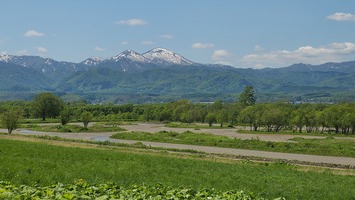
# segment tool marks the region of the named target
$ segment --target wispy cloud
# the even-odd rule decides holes
[[[19,50],[14,54],[19,55],[29,55],[29,52],[27,50],[23,49],[21,50]]]
[[[197,49],[201,49],[210,48],[214,47],[214,44],[210,43],[194,43],[193,45],[192,43],[192,48]]]
[[[214,60],[218,60],[219,61],[230,56],[230,54],[227,50],[221,49],[219,50],[215,50],[212,56],[213,61]]]
[[[48,52],[46,48],[42,47],[36,47],[37,52],[40,54],[47,53]]]
[[[101,52],[107,50],[105,48],[99,47],[95,47],[95,51],[100,51]]]
[[[327,19],[338,21],[355,21],[355,15],[353,14],[348,13],[344,13],[340,12],[341,13],[336,12],[338,13],[335,13],[331,15],[327,16]]]
[[[255,51],[260,51],[264,50],[263,47],[259,46],[261,45],[256,45],[254,48]]]
[[[121,45],[128,45],[130,43],[127,41],[123,41],[122,40]]]
[[[116,24],[120,24],[132,26],[138,26],[147,24],[147,22],[142,19],[133,18],[135,19],[121,20],[116,22]]]
[[[164,34],[160,36],[161,38],[168,39],[172,39],[175,37],[173,35],[169,34]]]
[[[29,30],[23,35],[26,37],[42,37],[45,35],[43,33],[33,30]]]
[[[355,55],[355,44],[350,42],[345,42],[343,43],[333,43],[323,46],[317,47],[313,47],[309,45],[300,47],[295,50],[278,50],[266,52],[255,53],[247,55],[242,58],[242,62],[250,66],[257,67],[283,67],[295,63],[301,63],[317,64],[334,61],[342,61],[347,56],[351,55]]]
[[[142,44],[145,45],[149,45],[156,44],[152,41],[143,41]]]

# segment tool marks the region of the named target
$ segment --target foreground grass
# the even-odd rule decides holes
[[[314,172],[306,172],[298,171],[298,166],[289,166],[282,163],[253,163],[240,161],[220,162],[189,157],[173,157],[169,154],[164,153],[148,154],[140,154],[136,152],[126,152],[115,149],[87,149],[75,147],[52,146],[48,144],[0,139],[0,180],[9,181],[14,184],[18,185],[22,184],[44,186],[59,182],[68,184],[78,179],[83,179],[89,184],[105,183],[112,180],[119,185],[128,187],[134,184],[152,186],[158,183],[171,187],[193,187],[194,189],[211,188],[221,191],[234,190],[253,191],[256,195],[268,198],[285,197],[289,199],[352,199],[355,195],[355,190],[353,186],[354,176],[335,175],[327,171],[322,173]]]
[[[340,156],[355,157],[355,142],[351,140],[343,140],[335,139],[330,137],[325,139],[299,139],[295,138],[296,143],[284,142],[261,141],[257,139],[244,140],[235,138],[229,138],[229,137],[203,133],[195,133],[188,131],[182,133],[161,131],[156,133],[138,132],[123,132],[112,135],[111,138],[121,139],[145,141],[165,142],[169,143],[188,144],[207,146],[213,146],[245,149],[260,150],[278,152],[296,153],[332,156]]]
[[[74,184],[68,184],[64,185],[60,183],[44,187],[34,187],[23,185],[17,187],[8,182],[0,181],[0,199],[103,199],[101,200],[108,199],[218,199],[233,200],[237,199],[250,200],[263,200],[263,198],[256,197],[251,193],[246,193],[242,191],[233,191],[221,192],[211,189],[205,189],[197,190],[190,188],[173,188],[158,184],[154,186],[148,187],[144,185],[136,185],[129,187],[123,187],[112,183],[91,185],[80,179],[74,182]]]

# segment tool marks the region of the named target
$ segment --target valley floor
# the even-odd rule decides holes
[[[216,154],[238,156],[256,157],[270,159],[279,159],[291,161],[296,161],[308,163],[313,163],[317,165],[321,164],[340,165],[346,165],[355,166],[355,158],[346,157],[324,156],[311,155],[287,153],[272,152],[252,150],[248,150],[231,148],[226,148],[203,146],[181,144],[177,144],[154,142],[127,140],[113,139],[109,137],[115,133],[113,132],[87,133],[73,133],[51,132],[43,132],[24,129],[19,129],[13,132],[14,134],[27,135],[43,135],[56,136],[69,139],[87,140],[96,141],[106,141],[133,144],[139,142],[145,145],[153,147],[157,147],[179,149],[189,149],[212,154]],[[181,132],[189,130],[195,132],[202,132],[231,137],[235,137],[243,139],[248,139],[257,138],[261,140],[279,142],[291,142],[287,140],[296,137],[293,135],[259,134],[240,134],[236,132],[236,129],[205,129],[197,130],[185,128],[172,128],[166,127],[162,124],[150,123],[140,123],[133,125],[125,125],[119,126],[128,130],[126,131],[137,131],[152,132],[152,133],[164,130],[169,131]],[[326,138],[323,136],[306,136],[302,135],[301,137],[309,139],[313,138],[320,139]],[[355,138],[348,138],[340,137],[343,139],[355,140]],[[0,132],[6,132],[6,130],[0,129]]]

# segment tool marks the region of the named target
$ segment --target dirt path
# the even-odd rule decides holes
[[[211,147],[194,145],[174,144],[169,143],[147,142],[144,141],[143,144],[154,147],[172,148],[179,149],[190,149],[207,153],[224,154],[247,156],[252,156],[259,157],[276,159],[295,160],[307,162],[322,163],[332,164],[349,165],[355,166],[355,158],[343,157],[321,156],[311,155],[297,154],[285,153],[271,152],[252,150],[248,150],[228,148]],[[56,136],[64,138],[86,140],[105,141],[107,140],[112,142],[127,143],[131,144],[139,141],[127,140],[121,140],[108,138],[113,134],[113,132],[93,133],[71,133],[49,132],[45,132],[33,131],[22,129],[18,129],[13,132],[14,134],[29,135],[45,135]],[[161,130],[187,131],[185,129],[167,128],[162,125],[158,124],[139,124],[137,125],[121,126],[130,131],[134,130],[138,131],[155,132]],[[235,130],[221,129],[217,131],[209,129],[201,130],[203,132],[210,131],[214,133],[219,133],[227,136],[231,134],[244,136],[245,134],[239,134],[235,133]],[[266,139],[270,139],[272,135],[265,135]],[[252,135],[254,138],[259,136],[252,134],[246,134],[247,136]],[[3,129],[0,129],[0,132],[7,132]],[[276,141],[284,141],[286,137],[281,140]]]
[[[120,127],[127,129],[129,131],[137,131],[148,132],[153,133],[165,130],[166,131],[172,131],[180,133],[186,131],[190,131],[198,133],[208,133],[212,134],[243,139],[255,139],[257,138],[264,141],[281,142],[294,142],[289,140],[296,137],[301,137],[307,139],[323,139],[327,136],[311,136],[303,135],[295,136],[297,135],[275,134],[245,134],[237,133],[235,129],[206,129],[196,130],[192,128],[175,128],[165,127],[164,124],[144,123],[139,123],[134,125],[121,125]],[[355,143],[355,137],[334,137],[337,139],[354,140]]]
[[[176,144],[165,143],[149,142],[142,142],[143,144],[154,147],[158,147],[180,149],[190,149],[207,153],[222,154],[237,155],[259,157],[277,159],[282,159],[291,161],[294,160],[306,162],[318,163],[335,164],[346,165],[350,165],[355,166],[355,158],[343,157],[322,156],[312,155],[299,154],[283,153],[252,150],[237,149],[227,148],[213,147],[192,145]],[[123,140],[113,139],[107,138],[107,140],[114,142],[127,143],[132,144],[138,142],[133,140]],[[103,139],[105,138],[100,138]]]

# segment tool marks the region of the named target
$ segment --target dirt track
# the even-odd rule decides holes
[[[281,134],[245,134],[237,133],[237,130],[232,128],[230,129],[206,129],[196,130],[192,128],[175,128],[165,127],[164,124],[144,123],[140,123],[135,125],[125,125],[119,126],[126,129],[129,131],[140,131],[153,133],[165,130],[168,131],[173,131],[181,133],[188,130],[193,132],[200,133],[208,133],[212,134],[243,139],[255,139],[257,138],[264,141],[281,142],[293,142],[289,140],[296,137],[300,137],[308,139],[323,139],[327,137],[323,136],[308,136],[300,135],[300,136]],[[350,137],[344,138],[346,137],[335,137],[336,139],[340,139],[355,140],[355,138]]]
[[[333,164],[350,165],[355,166],[355,158],[343,157],[322,156],[286,153],[268,152],[264,151],[248,150],[227,148],[211,147],[191,145],[164,143],[150,142],[141,142],[147,146],[181,149],[190,149],[208,153],[223,154],[260,157],[276,159],[295,160],[307,162],[322,163]],[[182,132],[188,130],[196,132],[212,133],[218,135],[223,135],[231,137],[236,137],[244,139],[258,138],[261,140],[280,142],[284,142],[296,136],[292,135],[281,135],[259,134],[237,134],[235,129],[205,129],[199,130],[180,128],[168,128],[161,124],[142,123],[135,125],[130,125],[120,126],[130,131],[136,131],[155,132],[163,130]],[[113,142],[128,143],[135,143],[139,141],[113,139],[109,138],[114,132],[90,133],[70,133],[48,132],[31,131],[22,129],[19,129],[13,132],[14,134],[31,135],[44,135],[57,136],[65,138],[76,139],[102,141],[108,140]],[[321,136],[300,136],[306,138],[325,138]],[[7,132],[3,129],[0,129],[0,132]],[[344,138],[353,140],[354,138]]]

